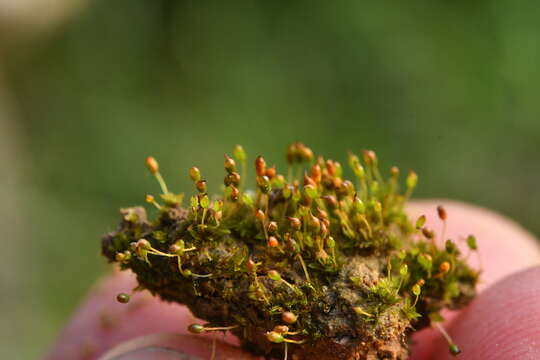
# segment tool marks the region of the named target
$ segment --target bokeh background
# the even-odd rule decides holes
[[[450,1],[428,0],[363,2],[359,1],[252,1],[94,0],[0,0],[0,240],[2,247],[0,266],[0,357],[4,359],[35,359],[43,354],[90,285],[109,268],[99,254],[99,236],[115,227],[118,207],[142,203],[145,195],[159,190],[142,163],[146,155],[156,156],[170,185],[177,190],[192,191],[186,169],[199,165],[213,190],[218,192],[222,177],[222,154],[241,142],[253,159],[259,153],[283,169],[285,145],[299,139],[313,148],[345,163],[347,150],[376,149],[384,168],[396,164],[404,170],[415,169],[421,178],[416,196],[453,198],[490,207],[517,220],[535,233],[540,235],[540,169],[539,165],[540,131],[540,50],[538,16],[540,5],[535,1]]]

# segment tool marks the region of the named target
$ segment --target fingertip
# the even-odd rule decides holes
[[[464,254],[468,254],[468,249],[464,239],[468,234],[474,234],[477,238],[479,251],[482,258],[484,267],[481,276],[481,282],[478,287],[480,291],[495,283],[499,280],[515,272],[540,263],[540,250],[537,239],[518,224],[511,220],[492,211],[477,206],[449,200],[436,199],[415,201],[409,204],[408,211],[413,221],[421,215],[426,215],[427,219],[426,226],[434,229],[439,233],[442,229],[442,224],[437,215],[437,205],[443,205],[448,215],[446,237],[455,240]],[[426,359],[439,357],[431,357],[434,348],[442,349],[443,353],[447,353],[447,345],[438,331],[432,328],[428,328],[415,333],[412,338],[412,350],[411,359]],[[449,328],[459,312],[444,311],[445,322],[444,326]],[[481,268],[477,257],[472,253],[468,260],[472,267]],[[443,240],[437,239],[442,244]]]
[[[482,359],[500,360],[515,359],[527,360],[540,359],[540,300],[540,267],[535,267],[512,275],[499,282],[486,290],[452,322],[448,331],[462,351],[461,360]],[[448,346],[440,337],[428,358],[447,359],[454,358],[448,354]]]

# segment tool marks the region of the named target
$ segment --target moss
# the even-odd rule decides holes
[[[159,215],[150,222],[143,207],[121,209],[122,220],[117,231],[107,234],[102,240],[102,252],[112,262],[118,262],[123,270],[130,269],[137,275],[140,290],[145,289],[165,300],[187,305],[195,315],[209,323],[192,328],[204,331],[233,331],[246,349],[269,358],[282,358],[285,350],[301,359],[403,359],[408,358],[408,340],[411,333],[441,319],[440,312],[443,308],[460,308],[473,298],[479,273],[466,265],[454,243],[449,239],[443,249],[435,245],[435,233],[424,227],[425,217],[412,224],[403,208],[417,183],[415,172],[408,173],[404,191],[400,191],[399,170],[394,166],[386,179],[379,173],[375,152],[363,151],[362,162],[354,154],[349,154],[349,163],[356,177],[356,183],[343,179],[341,165],[337,162],[319,157],[314,160],[312,151],[301,143],[295,143],[288,147],[289,173],[287,180],[273,168],[269,168],[261,156],[255,162],[257,190],[253,191],[241,190],[246,177],[238,175],[236,161],[225,155],[224,196],[210,199],[198,168],[188,171],[198,193],[191,197],[188,205],[182,206],[183,195],[170,193],[160,173],[157,161],[148,157],[147,165],[162,187],[162,205],[149,195],[146,201],[158,208]],[[239,146],[233,151],[245,174],[245,154]],[[291,173],[307,171],[301,179],[292,177]],[[446,222],[446,212],[441,208],[439,217]],[[476,251],[476,243],[468,239],[472,249]]]

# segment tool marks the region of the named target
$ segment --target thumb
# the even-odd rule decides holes
[[[495,284],[482,293],[475,301],[452,322],[449,332],[463,351],[462,360],[487,359],[495,360],[514,359],[531,360],[540,358],[540,301],[540,267],[534,267],[527,270],[516,273]],[[437,355],[438,359],[451,359],[447,351],[447,346],[443,341],[439,341],[434,347],[433,355]]]

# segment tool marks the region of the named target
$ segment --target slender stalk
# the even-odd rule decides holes
[[[162,176],[159,172],[156,172],[155,175],[155,177],[157,180],[163,193],[163,194],[167,194],[169,192],[166,184]]]
[[[216,335],[214,332],[212,342],[212,350],[210,359],[213,360],[215,360],[216,350]]]
[[[307,283],[311,283],[311,282],[307,268],[305,263],[301,255],[299,253],[297,256],[301,264],[301,265],[306,277],[306,280],[309,282]]]
[[[439,331],[443,336],[449,344],[454,344],[453,340],[452,339],[448,333],[446,331],[439,323],[435,322],[434,325]]]
[[[203,224],[204,226],[205,218],[207,213],[207,209],[205,208],[204,207],[201,221],[202,226]]]
[[[238,327],[238,325],[233,325],[235,326],[221,327],[205,327],[205,331],[225,331],[234,329]]]
[[[245,159],[244,161],[241,161],[241,166],[242,170],[241,181],[239,186],[239,190],[242,190],[244,187],[245,182],[246,184],[247,178],[247,167]]]

